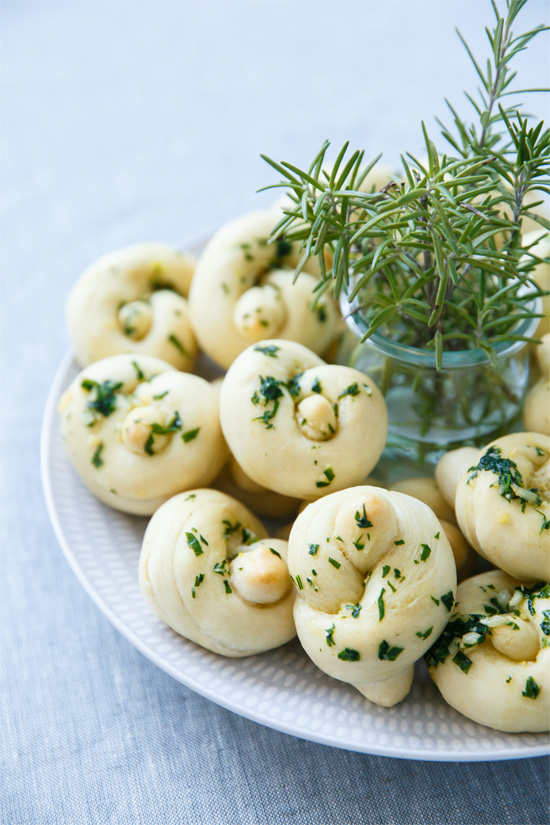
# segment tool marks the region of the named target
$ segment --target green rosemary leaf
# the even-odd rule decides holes
[[[538,223],[541,226],[550,232],[550,221],[542,215],[538,214],[528,214],[527,216]],[[542,189],[542,191],[548,192],[547,188],[537,187],[532,187],[532,189]]]
[[[439,161],[437,151],[435,145],[428,135],[424,122],[422,120],[422,130],[428,155],[429,163],[429,171],[432,176],[439,170]]]
[[[299,177],[301,176],[296,177],[295,175],[291,174],[289,170],[280,164],[274,161],[267,156],[261,153],[260,157],[273,168],[293,183],[300,184]]]
[[[329,179],[329,187],[332,189],[334,186],[337,174],[342,161],[347,150],[349,146],[349,140],[343,146],[338,155],[333,165]]]
[[[463,37],[457,27],[455,30],[458,36],[466,50],[485,88],[487,89],[486,80],[477,62],[466,41]]]
[[[325,140],[319,152],[314,158],[308,171],[310,175],[318,176],[323,166],[325,159],[326,153],[330,145],[330,141]]]
[[[354,179],[354,184],[356,188],[359,188],[367,176],[379,161],[382,157],[382,153],[377,156],[365,166],[365,168],[360,171],[356,179]]]
[[[314,178],[306,172],[302,170],[300,170],[292,164],[283,161],[282,166],[299,176],[303,180],[301,182],[306,181],[312,185],[315,189],[319,189],[323,192],[327,187],[318,179]]]

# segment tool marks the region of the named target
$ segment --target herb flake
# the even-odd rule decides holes
[[[448,593],[441,596],[440,599],[450,613],[454,604],[454,596],[451,590]]]
[[[534,681],[533,677],[529,676],[526,682],[525,689],[522,693],[522,696],[532,699],[536,699],[541,691],[541,687]]]
[[[170,334],[166,339],[175,346],[183,357],[187,354],[187,353],[185,348],[181,342],[174,334]]]
[[[203,554],[203,550],[198,539],[193,533],[189,532],[185,532],[186,537],[188,546],[192,549],[196,557]]]
[[[335,478],[335,475],[331,467],[325,469],[323,473],[327,481],[316,481],[316,488],[323,488],[329,486]]]
[[[359,529],[366,529],[370,527],[373,527],[373,523],[368,519],[366,512],[365,503],[362,506],[362,513],[356,510],[354,518]]]
[[[378,608],[379,614],[379,621],[382,621],[385,615],[385,610],[384,599],[385,587],[381,591],[381,592],[377,601]]]
[[[85,379],[81,382],[81,386],[86,392],[93,393],[93,397],[87,403],[87,409],[104,417],[110,416],[116,408],[116,392],[122,388],[122,382],[114,382],[110,380],[106,380],[100,384],[90,379]]]
[[[358,651],[354,649],[346,647],[346,648],[338,653],[338,659],[342,661],[356,662],[360,660],[360,655]]]
[[[277,353],[280,349],[280,347],[273,345],[268,345],[264,346],[256,346],[253,350],[261,352],[265,355],[272,358],[277,358]]]
[[[338,399],[348,396],[354,397],[358,395],[360,392],[357,382],[355,382],[347,387],[346,389],[339,394]]]
[[[472,663],[471,659],[459,650],[455,655],[452,660],[464,673],[468,673]]]
[[[105,463],[101,457],[101,453],[104,447],[103,442],[100,442],[95,451],[92,457],[91,462],[96,469],[100,467]]]
[[[404,649],[404,648],[396,646],[391,647],[387,641],[384,640],[380,643],[379,648],[378,657],[380,660],[395,661],[400,654]]]

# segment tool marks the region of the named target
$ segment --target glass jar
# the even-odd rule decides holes
[[[437,372],[434,353],[402,344],[376,332],[364,342],[360,342],[368,327],[364,315],[343,296],[341,305],[347,328],[342,338],[337,361],[367,373],[377,384],[384,396],[388,410],[389,426],[388,440],[381,459],[372,475],[388,484],[407,476],[432,474],[434,466],[445,451],[466,445],[483,446],[493,439],[519,427],[524,396],[529,382],[529,345],[523,341],[496,344],[498,367],[494,368],[481,348],[443,353],[442,369]],[[515,334],[535,338],[540,318],[532,318],[521,321]],[[541,301],[539,297],[533,301],[533,312],[540,312]]]

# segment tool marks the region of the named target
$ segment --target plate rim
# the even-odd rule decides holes
[[[294,724],[271,718],[220,695],[173,666],[142,641],[109,607],[87,577],[74,554],[64,533],[58,514],[51,471],[51,459],[53,455],[53,442],[52,435],[59,397],[67,381],[67,373],[75,361],[73,354],[69,349],[63,357],[57,369],[49,391],[43,414],[40,441],[40,460],[42,484],[48,513],[53,530],[65,558],[76,577],[92,601],[111,624],[127,641],[151,662],[178,682],[204,698],[237,715],[276,731],[318,744],[368,755],[429,762],[486,762],[546,756],[550,753],[550,745],[546,743],[524,747],[520,750],[505,746],[495,754],[484,750],[477,753],[443,751],[433,752],[421,747],[396,753],[390,745],[365,744],[343,741],[334,735],[298,728]]]

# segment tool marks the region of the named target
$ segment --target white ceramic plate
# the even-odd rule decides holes
[[[61,437],[56,407],[59,397],[79,371],[70,354],[65,357],[53,382],[44,416],[42,439],[42,476],[49,513],[61,547],[72,568],[91,598],[116,628],[151,661],[186,686],[227,709],[261,724],[311,741],[360,752],[404,758],[441,761],[479,761],[539,756],[549,752],[549,734],[504,734],[471,722],[443,702],[423,663],[419,663],[413,688],[406,700],[390,710],[371,705],[353,688],[327,677],[309,661],[296,640],[276,650],[244,659],[225,659],[179,637],[150,612],[140,593],[137,574],[138,560],[146,519],[118,513],[96,500],[78,478],[67,457]]]

